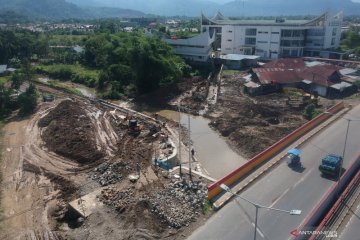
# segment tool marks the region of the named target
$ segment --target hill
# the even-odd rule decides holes
[[[226,16],[269,16],[292,15],[318,15],[326,11],[330,11],[334,13],[343,9],[346,15],[360,15],[360,3],[356,3],[349,0],[303,0],[299,1],[291,0],[237,0],[224,4],[218,4],[210,0],[124,0],[90,0],[90,3],[86,0],[69,0],[67,1],[82,5],[102,6],[113,7],[119,7],[133,9],[147,13],[168,16],[184,15],[189,16],[199,16],[202,10],[207,15],[214,15],[218,9]]]
[[[116,8],[111,8],[84,7],[80,7],[72,3],[70,3],[64,0],[0,0],[0,5],[2,6],[0,11],[1,13],[8,12],[14,12],[20,15],[26,16],[31,18],[44,19],[50,19],[55,20],[62,19],[75,18],[82,19],[116,17],[142,16],[145,14],[138,11]]]
[[[318,15],[326,11],[329,11],[333,13],[343,10],[346,15],[360,15],[360,3],[356,3],[349,0],[303,0],[299,1],[279,0],[274,0],[270,1],[266,0],[251,0],[247,1],[237,0],[223,5],[220,9],[224,15],[231,16],[270,16],[293,15]]]

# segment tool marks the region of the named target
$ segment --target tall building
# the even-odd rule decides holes
[[[217,42],[222,54],[233,54],[256,55],[266,59],[276,59],[282,57],[317,56],[328,58],[341,58],[341,54],[335,50],[340,45],[341,29],[344,14],[341,12],[332,17],[328,12],[312,20],[289,20],[282,18],[278,18],[274,20],[231,20],[225,17],[219,12],[211,19],[201,14],[201,26],[202,32],[208,32],[210,36],[214,34],[217,38]]]

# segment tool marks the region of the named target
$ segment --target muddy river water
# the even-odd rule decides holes
[[[230,148],[226,142],[225,138],[221,137],[217,132],[210,128],[208,124],[210,121],[203,117],[190,115],[190,122],[191,138],[196,157],[207,174],[216,179],[221,178],[246,162],[246,159],[239,155]],[[179,113],[171,110],[163,110],[158,112],[159,115],[179,122]],[[184,127],[188,127],[188,115],[181,112],[181,123]]]

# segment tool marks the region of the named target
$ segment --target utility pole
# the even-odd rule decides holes
[[[178,129],[179,139],[178,154],[179,162],[179,168],[180,178],[182,178],[182,171],[181,154],[181,116],[180,105],[178,105],[179,117],[179,126],[178,124],[179,130]]]
[[[190,115],[188,112],[188,143],[189,159],[189,171],[190,179],[192,182],[192,178],[191,159],[192,161],[191,156],[192,158],[191,153],[191,139],[190,132],[191,134],[190,125]]]

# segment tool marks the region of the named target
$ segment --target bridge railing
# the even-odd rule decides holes
[[[230,186],[245,176],[265,162],[273,157],[280,152],[286,147],[298,139],[303,135],[310,131],[320,124],[332,116],[332,115],[323,113],[318,116],[310,121],[306,123],[271,146],[255,156],[246,163],[233,171],[216,182],[215,182],[208,186],[208,199],[210,200],[218,195],[223,191],[220,187],[221,183]],[[344,108],[344,102],[340,102],[326,111],[334,114],[338,112]]]

